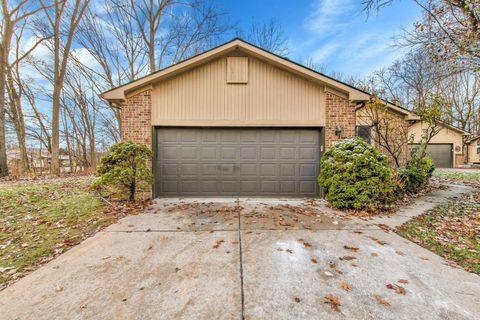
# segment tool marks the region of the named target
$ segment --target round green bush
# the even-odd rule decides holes
[[[388,166],[386,156],[380,153],[379,150],[365,142],[362,138],[358,138],[348,139],[335,144],[321,157],[321,168],[318,180],[319,184],[323,189],[325,197],[334,207],[344,209],[374,209],[389,203],[394,200],[394,193],[395,187],[392,177],[392,169]]]
[[[410,159],[407,164],[406,168],[402,169],[399,175],[403,185],[402,189],[403,193],[417,193],[426,186],[427,186],[435,168],[432,158],[427,157],[419,158],[416,154],[412,154]]]

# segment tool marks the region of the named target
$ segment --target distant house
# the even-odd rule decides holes
[[[461,129],[445,123],[441,123],[439,133],[432,138],[427,148],[427,152],[434,162],[436,167],[441,168],[451,168],[463,166],[466,161],[467,163],[466,150],[464,146],[466,140],[471,134]],[[409,144],[410,148],[416,147],[421,140],[421,137],[426,126],[422,121],[418,121],[409,126],[409,136],[413,137],[413,143]]]
[[[39,174],[48,173],[50,169],[51,161],[51,157],[50,153],[46,150],[37,148],[27,148],[27,155],[28,159],[31,169],[34,173]],[[14,175],[20,173],[21,161],[20,151],[19,148],[9,148],[7,151],[7,161],[10,173]],[[75,168],[75,163],[71,164],[70,161],[70,156],[62,154],[59,156],[60,162],[61,172],[72,172]]]
[[[466,148],[466,161],[467,163],[476,164],[480,164],[480,135],[467,140],[465,150]]]

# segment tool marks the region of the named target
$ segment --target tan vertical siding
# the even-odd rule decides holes
[[[227,84],[227,58],[223,57],[170,79],[162,81],[154,86],[152,100],[152,125],[210,125],[214,126],[235,125],[314,126],[325,126],[325,93],[323,87],[292,74],[279,69],[257,59],[249,57],[248,66],[248,83]]]

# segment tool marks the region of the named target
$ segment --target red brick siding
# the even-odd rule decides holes
[[[128,98],[122,105],[121,116],[121,124],[122,140],[130,140],[134,142],[144,144],[150,148],[151,148],[152,144],[151,110],[151,90],[147,90]]]
[[[349,104],[349,100],[326,91],[326,116],[325,139],[325,146],[328,150],[334,143],[345,139],[355,137],[355,131],[356,119],[355,108]],[[341,127],[342,132],[338,137],[335,132],[337,126]]]
[[[464,164],[464,155],[462,154],[455,154],[455,167],[457,167],[458,168],[463,166]]]

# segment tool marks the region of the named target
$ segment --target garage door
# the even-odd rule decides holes
[[[155,196],[318,196],[319,190],[316,180],[319,173],[320,149],[320,131],[315,129],[245,128],[156,128]]]
[[[441,168],[453,168],[453,144],[429,144],[427,147],[427,153],[432,159],[436,167]],[[418,143],[409,145],[410,150],[415,147],[418,147]]]

